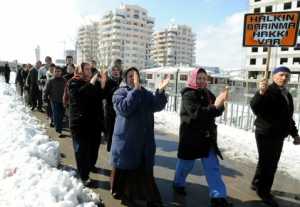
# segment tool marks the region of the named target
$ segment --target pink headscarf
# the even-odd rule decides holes
[[[188,79],[187,83],[187,87],[194,89],[205,88],[207,87],[207,84],[203,85],[204,84],[197,84],[197,76],[199,72],[202,72],[206,74],[206,71],[202,68],[195,68],[191,73]]]

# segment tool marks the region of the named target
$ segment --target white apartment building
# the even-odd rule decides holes
[[[286,66],[290,68],[292,72],[291,83],[299,83],[300,65],[300,33],[298,33],[298,38],[297,43],[295,47],[273,47],[271,50],[270,67],[270,71],[275,67],[282,65]],[[263,77],[264,71],[266,67],[267,59],[267,48],[259,47],[248,47],[247,50],[246,64],[247,76],[249,82],[255,82]],[[292,11],[300,11],[300,0],[249,0],[250,8],[249,13],[262,13],[269,12]]]
[[[76,47],[76,52],[77,58],[73,58],[77,60],[78,65],[82,62],[91,62],[89,61],[94,60],[98,61],[99,45],[99,35],[98,30],[99,32],[99,26],[97,22],[88,25],[84,25],[79,28],[78,33]]]
[[[151,51],[151,58],[157,65],[162,66],[171,66],[180,65],[193,66],[195,63],[195,45],[196,35],[192,33],[191,27],[184,25],[177,25],[173,24],[163,31],[155,32],[153,36]]]
[[[146,9],[136,5],[121,5],[120,8],[113,11],[110,11],[101,18],[99,25],[99,61],[101,65],[110,66],[114,60],[118,58],[122,59],[125,68],[133,66],[137,67],[138,69],[142,69],[146,67],[150,59],[150,46],[151,36],[153,32],[154,18],[150,17]]]

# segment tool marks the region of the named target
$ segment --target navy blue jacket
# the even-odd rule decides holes
[[[155,95],[151,92],[143,88],[141,90],[131,89],[128,85],[120,88],[113,94],[113,103],[116,114],[116,118],[111,149],[111,163],[113,167],[123,169],[133,170],[142,166],[150,170],[153,168],[154,164],[155,151],[156,147],[154,137],[154,112],[160,111],[165,107],[167,100],[165,93],[160,93],[156,91]]]

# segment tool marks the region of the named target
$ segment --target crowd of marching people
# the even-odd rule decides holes
[[[167,97],[165,90],[170,80],[169,76],[162,80],[157,90],[153,93],[142,86],[139,70],[134,67],[123,70],[122,60],[116,59],[107,71],[98,71],[96,62],[84,62],[75,67],[72,56],[66,56],[66,64],[63,68],[53,64],[51,57],[47,56],[43,65],[41,61],[36,62],[35,66],[26,63],[17,69],[15,83],[20,95],[24,97],[25,103],[30,106],[32,111],[36,110],[47,113],[50,127],[54,127],[59,137],[63,138],[63,120],[67,118],[72,137],[78,176],[86,187],[92,183],[89,177],[90,172],[95,171],[99,148],[103,133],[107,144],[106,150],[111,154],[110,163],[112,167],[110,188],[112,196],[116,199],[121,199],[123,204],[130,206],[135,206],[135,201],[142,197],[146,202],[148,207],[155,207],[164,206],[154,176],[155,155],[156,147],[154,133],[154,113],[163,110],[167,102]],[[201,158],[204,174],[208,184],[211,207],[228,207],[233,205],[228,202],[226,186],[222,178],[220,169],[219,158],[223,159],[217,140],[217,126],[215,122],[215,118],[222,115],[229,97],[229,92],[226,88],[216,97],[208,88],[208,73],[202,68],[196,68],[190,74],[185,88],[181,91],[182,99],[180,114],[179,140],[176,169],[174,177],[173,189],[178,195],[186,196],[186,179],[193,167],[196,160]],[[290,135],[294,137],[294,144],[300,144],[300,139],[292,117],[294,111],[292,98],[286,87],[291,71],[285,67],[278,67],[273,70],[273,82],[270,86],[266,80],[260,82],[259,89],[253,98],[250,105],[257,118],[255,122],[256,128],[255,135],[257,143],[259,159],[251,187],[266,204],[273,207],[279,206],[271,194],[271,189],[283,145],[284,138]],[[6,82],[9,83],[9,74],[10,70],[7,64],[4,73]]]

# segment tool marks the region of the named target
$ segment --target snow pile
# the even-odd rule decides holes
[[[3,80],[0,80],[0,164],[0,206],[14,206],[41,207],[46,206],[69,207],[77,206],[84,207],[89,207],[96,206],[95,202],[98,201],[97,195],[90,190],[83,187],[82,183],[74,177],[68,172],[56,169],[59,163],[59,144],[55,141],[50,141],[43,128],[38,122],[38,120],[30,116],[30,112],[24,105],[21,98],[16,95],[15,88],[11,85],[5,84]]]
[[[247,160],[256,163],[257,161],[257,151],[254,133],[220,124],[218,124],[218,140],[219,146],[225,156],[231,159],[238,159],[243,161]],[[288,174],[294,178],[300,180],[300,146],[294,146],[291,139],[286,139],[281,157],[279,164],[279,170],[283,172]],[[163,111],[155,114],[155,129],[178,135],[179,131],[180,118],[178,113],[174,112],[169,112]]]

